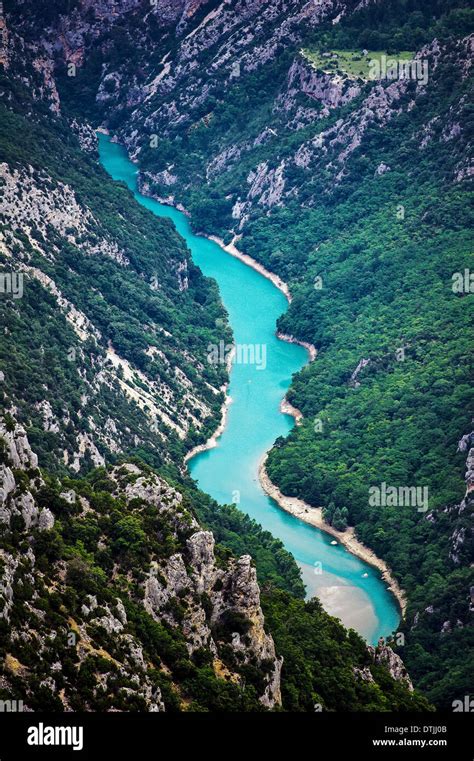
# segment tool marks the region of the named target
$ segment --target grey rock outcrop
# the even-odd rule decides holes
[[[23,486],[19,487],[13,471],[29,471],[38,484],[42,483],[40,474],[37,469],[38,457],[31,449],[24,428],[16,423],[13,429],[0,422],[0,442],[3,447],[5,462],[0,465],[0,523],[10,527],[12,516],[21,516],[27,530],[38,525],[40,514],[38,507],[29,489]],[[42,529],[50,521],[54,517],[45,515],[42,520]]]
[[[199,530],[191,535],[187,542],[187,551],[185,555],[175,554],[164,563],[152,565],[145,586],[144,607],[157,620],[164,619],[175,625],[181,616],[181,626],[186,636],[188,648],[191,654],[201,647],[208,647],[215,657],[219,657],[220,648],[224,643],[222,629],[231,627],[227,634],[232,649],[242,662],[251,662],[267,668],[265,691],[259,698],[264,706],[271,708],[281,703],[280,679],[282,659],[277,657],[272,637],[265,632],[263,613],[260,604],[260,592],[250,556],[230,560],[226,569],[217,568],[214,552],[214,538],[210,532]],[[172,603],[179,599],[180,608],[179,615]],[[232,631],[233,615],[238,623],[236,630]]]
[[[390,674],[395,680],[403,682],[407,685],[409,690],[413,692],[413,686],[411,680],[400,656],[393,651],[392,648],[387,645],[379,645],[376,647],[369,646],[368,650],[376,664],[386,666]]]
[[[3,440],[6,446],[7,454],[9,460],[13,468],[24,469],[28,468],[35,469],[38,465],[38,459],[37,454],[33,453],[29,444],[26,433],[23,427],[17,424],[13,430],[9,430],[4,423],[0,423],[0,436]]]

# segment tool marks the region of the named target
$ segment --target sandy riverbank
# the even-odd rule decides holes
[[[287,284],[277,275],[269,271],[265,267],[252,257],[240,251],[235,244],[239,239],[239,237],[235,236],[232,242],[226,245],[222,239],[214,235],[206,236],[207,237],[215,242],[228,253],[246,264],[272,282],[285,296],[290,304],[291,302],[291,295]]]
[[[221,408],[221,418],[218,426],[210,438],[205,442],[192,448],[184,457],[184,463],[186,463],[193,457],[199,453],[216,447],[219,439],[225,429],[229,409],[232,399],[228,394],[229,382],[220,388],[225,394],[225,398]],[[227,356],[227,372],[230,373],[231,368],[235,353],[235,349]]]
[[[357,539],[354,528],[350,527],[344,532],[338,531],[324,521],[321,508],[314,508],[298,498],[294,498],[283,495],[276,485],[271,482],[265,467],[266,455],[259,468],[259,479],[265,493],[274,499],[281,508],[303,521],[333,536],[351,553],[379,570],[388,588],[397,600],[403,617],[406,610],[406,596],[388,566],[383,560],[376,556],[374,552]],[[236,238],[229,244],[225,245],[222,239],[215,236],[207,236],[227,252],[264,276],[283,292],[290,304],[291,295],[287,284],[276,275],[270,272],[262,265],[251,257],[239,251],[235,244]],[[223,408],[223,416],[221,424],[208,442],[195,448],[186,456],[186,461],[199,452],[216,446],[217,440],[225,428],[225,423],[227,412],[227,404]],[[293,336],[277,332],[277,336],[280,340],[301,345],[308,351],[309,361],[316,359],[317,351],[313,345],[300,341]],[[293,417],[297,425],[304,419],[302,412],[289,403],[287,399],[283,398],[280,405],[280,411]]]
[[[406,610],[406,597],[404,591],[393,576],[390,567],[370,549],[357,539],[354,528],[350,527],[343,532],[338,531],[323,520],[321,508],[314,508],[298,498],[293,498],[283,495],[276,485],[271,482],[265,467],[266,455],[259,469],[259,479],[263,489],[268,495],[274,499],[281,508],[309,524],[335,537],[351,553],[379,570],[383,579],[399,604],[403,616]],[[215,236],[208,236],[228,253],[254,269],[268,279],[283,292],[290,304],[291,294],[287,284],[275,274],[269,271],[257,261],[248,255],[241,252],[235,245],[238,239],[237,235],[230,244],[225,245],[223,240]],[[310,361],[314,360],[318,354],[314,345],[301,341],[290,335],[277,332],[277,336],[280,340],[301,345],[308,351]],[[292,405],[285,397],[281,402],[280,407],[281,412],[291,415],[295,419],[295,423],[299,425],[303,418],[301,411]]]
[[[224,241],[218,237],[210,235],[206,237],[216,243],[228,253],[254,269],[270,281],[283,292],[290,304],[291,296],[288,286],[279,276],[269,271],[253,258],[241,252],[235,245],[237,235],[230,244],[225,245]],[[221,408],[221,422],[214,433],[205,443],[195,446],[185,455],[184,462],[187,462],[199,453],[216,447],[219,439],[225,428],[229,406],[232,400],[227,395]],[[307,350],[310,362],[316,358],[317,350],[313,345],[297,339],[293,336],[277,332],[278,339],[289,343],[301,345]],[[284,397],[280,404],[280,411],[284,414],[289,414],[295,419],[295,423],[299,424],[303,418],[303,414]],[[231,367],[234,353],[228,358],[228,373]],[[165,204],[169,199],[156,199]],[[222,390],[227,394],[228,383]],[[186,213],[185,208],[178,209]]]
[[[235,243],[237,236],[233,239],[232,243],[226,245],[223,240],[216,236],[204,236],[216,243],[228,253],[254,269],[270,281],[283,292],[289,303],[291,303],[291,296],[288,286],[279,276],[269,271],[262,265],[250,256],[243,253],[237,249]],[[221,408],[221,421],[213,435],[205,443],[195,446],[185,455],[184,462],[187,462],[199,453],[216,447],[219,439],[225,428],[229,406],[232,400],[227,395]],[[292,336],[278,332],[276,334],[279,339],[286,342],[293,343],[303,346],[308,352],[310,362],[316,358],[317,350],[312,344],[299,340]],[[298,425],[303,418],[303,414],[284,397],[280,404],[280,412],[291,415]],[[231,367],[234,353],[228,358],[228,373]],[[165,204],[170,199],[156,199]],[[222,390],[227,394],[228,383]],[[178,210],[188,213],[183,207]]]
[[[295,407],[285,398],[283,398],[280,404],[280,410],[283,414],[287,414],[293,417],[297,426],[303,418],[303,415],[300,410]]]
[[[259,478],[263,489],[267,495],[273,498],[282,509],[303,521],[333,536],[353,554],[379,570],[388,587],[397,600],[403,616],[406,610],[406,595],[392,574],[391,570],[383,560],[377,557],[373,551],[358,540],[353,527],[348,528],[345,532],[339,532],[323,520],[321,508],[312,507],[299,498],[285,496],[269,478],[265,465],[267,456],[266,454],[259,468]]]
[[[240,251],[235,245],[239,238],[235,236],[232,242],[226,245],[222,239],[216,236],[212,235],[206,237],[215,242],[228,253],[252,268],[274,284],[285,296],[290,304],[292,299],[288,285],[277,275],[268,270],[260,263],[252,257]],[[293,336],[279,332],[275,333],[280,340],[302,346],[308,351],[310,363],[316,358],[317,352],[315,346],[307,342],[298,339]]]

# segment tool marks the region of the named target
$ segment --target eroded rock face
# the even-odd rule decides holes
[[[411,680],[400,656],[393,651],[392,648],[387,645],[378,645],[376,648],[369,646],[369,650],[376,664],[386,666],[391,676],[398,681],[405,682],[409,690],[413,692],[413,686]]]
[[[265,689],[260,698],[262,704],[269,708],[281,703],[280,680],[282,660],[277,657],[272,637],[264,631],[264,618],[260,603],[260,592],[250,556],[229,560],[226,570],[217,567],[214,552],[214,538],[211,532],[199,530],[191,535],[187,542],[187,552],[171,556],[166,562],[152,566],[145,584],[144,608],[157,620],[164,619],[173,625],[181,618],[181,626],[186,636],[188,649],[191,654],[201,647],[209,648],[217,660],[224,644],[230,645],[240,663],[252,663],[265,669]],[[175,608],[179,600],[179,610]]]
[[[268,707],[281,703],[280,678],[282,659],[276,657],[275,649],[272,637],[266,634],[264,628],[264,618],[260,603],[260,592],[257,581],[255,568],[252,564],[250,556],[246,555],[236,560],[231,561],[229,570],[224,577],[221,598],[217,598],[215,616],[224,615],[229,610],[242,616],[252,624],[244,636],[238,632],[232,635],[232,647],[241,653],[246,661],[255,658],[260,665],[266,662],[273,664],[269,670],[265,692],[260,701]]]
[[[344,105],[361,93],[361,84],[339,75],[326,73],[317,70],[308,62],[299,57],[294,60],[289,70],[286,88],[277,99],[275,109],[284,112],[288,120],[287,125],[295,129],[299,129],[316,120],[327,117],[334,108]],[[309,106],[303,107],[297,102],[302,94],[308,99],[309,103],[313,102],[314,107]]]
[[[16,485],[14,477],[12,472],[10,468],[4,465],[2,465],[0,469],[0,481],[1,485],[0,490],[0,502],[5,503],[10,493],[15,489]]]
[[[27,438],[25,430],[19,425],[15,425],[14,429],[7,428],[4,423],[0,423],[0,442],[3,447],[5,462],[0,465],[0,525],[10,526],[13,516],[22,516],[26,530],[38,525],[41,514],[30,491],[17,483],[13,470],[30,471],[32,476],[36,478],[39,486],[41,482],[40,474],[37,468],[37,456],[32,451]],[[54,520],[53,516],[44,514],[41,519],[41,529],[49,523]]]
[[[39,486],[43,483],[37,465],[37,456],[31,449],[25,430],[21,425],[0,422],[0,447],[3,452],[4,461],[0,466],[0,534],[11,527],[13,519],[19,519],[26,532],[36,528],[47,531],[54,526],[54,517],[48,509],[40,510],[32,493],[33,485]],[[9,621],[14,602],[14,589],[17,572],[23,561],[28,571],[23,578],[29,582],[33,579],[29,570],[35,565],[35,557],[31,546],[19,556],[0,548],[0,618]],[[17,471],[29,473],[30,478],[25,481],[19,479]]]
[[[195,281],[191,278],[185,248],[178,259],[174,245],[158,245],[156,270],[149,273],[146,261],[137,262],[93,202],[94,191],[76,194],[79,189],[59,180],[48,161],[40,168],[29,164],[23,157],[19,160],[0,164],[5,216],[9,219],[0,238],[1,251],[28,286],[40,287],[41,299],[55,298],[55,321],[75,330],[71,345],[62,349],[75,372],[72,381],[82,404],[76,415],[66,394],[62,403],[50,378],[34,399],[21,395],[14,400],[22,420],[31,414],[33,422],[49,433],[60,468],[64,463],[73,475],[87,469],[89,462],[101,467],[111,454],[118,454],[144,445],[165,451],[167,442],[177,434],[183,441],[193,430],[201,430],[215,415],[215,396],[220,393],[221,373],[213,370],[206,382],[191,374],[190,367],[202,371],[205,348],[168,352],[169,333],[162,328],[160,316],[146,326],[154,339],[142,352],[160,354],[160,373],[145,370],[151,363],[136,361],[108,344],[91,309],[75,303],[74,287],[58,282],[56,267],[61,260],[65,249],[74,249],[77,263],[84,257],[97,259],[109,258],[120,279],[133,269],[139,274],[142,292],[150,282],[155,302],[174,297],[177,288],[190,304],[194,299]],[[97,42],[98,38],[111,36],[106,46],[112,45],[113,28],[141,29],[150,46],[145,55],[156,47],[156,32],[171,34],[164,28],[175,25],[185,37],[189,26],[204,19],[206,2],[198,0],[143,2],[136,0],[81,0],[69,7],[50,8],[44,13],[33,0],[24,0],[6,11],[0,22],[1,59],[8,67],[8,77],[29,93],[34,104],[62,115],[58,92],[59,70],[74,78]],[[105,66],[96,96],[111,100],[107,85],[125,90],[124,103],[141,102],[153,85],[155,75],[145,65],[143,77],[127,79],[120,64],[117,71]],[[91,124],[77,117],[69,119],[67,165],[76,148],[74,134],[85,153],[96,154],[97,136]],[[156,179],[172,185],[174,178],[171,168]],[[3,387],[7,394],[14,395],[7,373]],[[91,340],[95,348],[90,353],[85,345]],[[115,431],[106,424],[110,413]],[[7,98],[13,106],[13,88]],[[146,37],[152,29],[154,41]],[[84,174],[88,162],[84,157]]]
[[[359,374],[363,371],[364,368],[370,364],[371,360],[370,358],[362,358],[355,369],[352,373],[350,378],[349,385],[354,388],[358,388],[361,384],[358,378]]]
[[[151,471],[147,472],[130,463],[114,467],[107,474],[110,494],[127,507],[127,518],[147,509],[158,533],[156,548],[136,579],[128,568],[117,563],[104,585],[112,590],[116,574],[127,576],[128,600],[143,607],[155,621],[179,633],[191,658],[198,651],[207,651],[217,678],[244,685],[239,669],[248,664],[261,671],[260,703],[270,709],[281,703],[280,683],[281,659],[277,657],[272,637],[266,633],[255,569],[249,555],[217,563],[213,534],[201,528],[184,503],[182,495]],[[96,695],[118,693],[121,707],[124,702],[148,711],[163,711],[166,705],[153,673],[156,667],[144,653],[144,644],[128,616],[124,598],[79,592],[76,610],[67,610],[68,602],[61,604],[65,615],[63,626],[57,622],[52,632],[42,605],[44,587],[53,584],[55,593],[61,596],[71,579],[70,574],[90,574],[80,555],[65,561],[58,558],[52,579],[45,580],[41,556],[36,556],[38,538],[48,548],[47,534],[55,542],[56,509],[77,515],[80,519],[94,514],[93,503],[70,488],[59,490],[50,507],[38,501],[38,489],[45,486],[24,429],[10,421],[0,427],[0,441],[3,445],[3,462],[0,468],[0,531],[14,527],[27,551],[9,552],[0,549],[0,618],[10,624],[15,604],[21,607],[26,624],[19,631],[13,626],[8,636],[9,642],[35,643],[39,666],[48,657],[57,637],[70,641],[79,668],[91,658],[101,658],[102,667],[97,672]],[[43,685],[52,695],[59,695],[65,710],[70,710],[75,687],[64,688],[62,652],[54,650],[54,665]],[[9,666],[25,676],[24,689],[28,697],[28,671],[12,657]],[[101,551],[111,547],[113,529],[97,541]],[[26,585],[30,591],[27,602],[16,598],[15,590]],[[167,553],[166,543],[179,550]],[[90,708],[94,707],[94,697],[90,697]]]
[[[0,618],[9,621],[11,610],[13,606],[13,585],[16,571],[18,564],[18,560],[10,554],[3,550],[0,550],[1,571],[0,574]]]
[[[37,468],[38,462],[37,454],[33,453],[30,446],[23,426],[16,425],[14,430],[9,430],[5,424],[0,421],[0,435],[7,449],[7,456],[13,468],[27,469],[28,468]]]
[[[65,352],[65,359],[78,369],[74,382],[80,395],[81,406],[77,416],[72,411],[70,399],[59,400],[51,381],[38,389],[35,400],[15,399],[19,411],[33,416],[34,422],[53,435],[63,452],[63,463],[74,473],[78,473],[89,460],[97,467],[104,465],[108,454],[130,450],[151,437],[158,443],[177,433],[184,440],[191,428],[200,429],[213,414],[214,397],[218,392],[218,385],[200,384],[188,377],[190,362],[202,370],[199,348],[191,359],[190,352],[176,352],[171,362],[163,350],[152,344],[145,349],[149,357],[159,354],[164,370],[159,375],[148,373],[113,347],[96,324],[92,313],[75,305],[75,295],[63,284],[58,283],[55,268],[63,253],[63,245],[74,248],[78,258],[110,259],[118,273],[130,269],[130,261],[125,250],[70,185],[56,180],[47,170],[2,162],[0,166],[2,189],[2,208],[9,223],[5,225],[0,238],[0,249],[17,272],[22,291],[40,286],[41,298],[55,300],[55,319],[74,331],[74,339]],[[178,259],[170,257],[167,268],[180,292],[185,294],[189,289],[188,261],[184,255]],[[74,129],[86,151],[95,150],[91,127],[74,122]],[[104,401],[111,391],[118,400],[126,400],[130,415],[135,416],[137,404],[139,421],[132,433],[126,408]],[[21,437],[17,435],[17,451],[12,453],[13,467],[20,467],[23,458]],[[164,287],[154,273],[150,278],[150,288],[156,292]],[[161,325],[157,324],[151,329],[166,344]],[[1,384],[8,395],[14,391],[5,380],[5,373]],[[89,353],[85,347],[89,340],[94,346],[94,353]]]

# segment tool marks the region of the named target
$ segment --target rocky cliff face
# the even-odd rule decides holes
[[[214,553],[214,538],[210,532],[198,531],[187,540],[187,553],[191,566],[191,572],[187,571],[183,555],[178,554],[171,556],[164,567],[153,566],[145,583],[144,608],[157,620],[165,620],[172,624],[176,623],[176,614],[170,607],[170,600],[178,596],[185,610],[181,624],[186,637],[188,650],[192,654],[201,648],[209,649],[213,655],[216,673],[225,674],[227,678],[239,682],[238,673],[232,672],[232,664],[225,665],[219,657],[219,649],[226,646],[232,650],[236,666],[252,664],[260,671],[265,683],[265,689],[260,702],[270,709],[281,702],[280,679],[282,660],[276,657],[274,644],[271,636],[265,633],[263,616],[260,604],[260,595],[255,572],[250,556],[230,561],[227,569],[217,569]],[[204,602],[196,603],[196,598]]]
[[[332,110],[349,103],[352,99],[360,95],[363,82],[353,80],[341,74],[332,75],[319,70],[302,56],[298,56],[291,64],[284,87],[276,100],[275,110],[282,113],[289,128],[299,130],[317,120],[329,116]]]
[[[250,556],[232,557],[215,543],[212,533],[201,528],[193,515],[188,499],[148,468],[130,462],[93,472],[88,480],[59,482],[42,474],[23,428],[9,418],[0,427],[0,696],[6,700],[22,700],[22,710],[79,710],[160,712],[170,710],[276,710],[282,705],[282,682],[285,678],[285,665],[263,616],[255,570]],[[363,653],[359,646],[348,658],[347,639],[344,658],[337,664],[359,693],[361,681],[366,683],[361,695],[370,706],[377,697],[385,707],[390,705],[380,688],[380,680],[395,679],[396,701],[413,688],[400,657],[384,644]],[[321,611],[324,638],[336,625]],[[327,685],[318,687],[319,672],[314,687],[324,695]]]
[[[317,194],[308,198],[304,188],[314,176],[325,176],[325,192],[331,192],[352,170],[353,160],[369,135],[384,128],[394,118],[410,114],[419,98],[435,91],[438,66],[451,66],[454,78],[463,81],[469,76],[473,42],[470,36],[458,41],[455,48],[436,39],[414,52],[413,72],[426,71],[426,76],[375,77],[353,75],[342,67],[332,72],[311,61],[303,47],[322,23],[337,26],[363,6],[350,0],[327,0],[323,3],[272,1],[260,3],[158,2],[145,11],[138,2],[105,2],[95,8],[84,2],[72,12],[53,19],[32,44],[33,22],[26,14],[29,2],[25,0],[12,20],[36,55],[47,63],[65,96],[81,76],[88,77],[88,60],[93,53],[103,62],[90,97],[99,118],[112,125],[132,156],[142,164],[141,182],[146,190],[177,202],[187,200],[187,191],[205,177],[208,183],[221,182],[232,210],[229,226],[242,231],[257,206],[270,210],[299,199],[309,206],[317,204]],[[256,118],[254,128],[243,124],[238,137],[228,135],[219,123],[222,104],[236,102],[251,80],[259,88],[259,76],[268,71],[275,80],[273,92],[265,92],[267,117],[264,129]],[[442,117],[435,117],[414,137],[423,151],[433,140],[450,141],[459,160],[453,162],[452,179],[460,181],[470,176],[473,167],[462,158],[467,138],[459,117],[466,104],[462,98]],[[191,173],[188,159],[165,143],[193,133],[203,131],[203,144],[195,147]],[[246,178],[237,190],[231,171],[226,189],[225,175],[244,159]],[[290,151],[279,137],[289,131],[301,132],[301,140],[292,139]],[[119,45],[124,40],[135,49],[133,57],[120,54]],[[60,74],[74,60],[79,67],[68,80]],[[376,170],[380,175],[391,169],[383,165]],[[56,95],[49,102],[59,108]],[[269,148],[262,161],[262,146]]]
[[[98,6],[83,0],[71,13],[52,14],[49,24],[39,34],[29,0],[23,0],[10,19],[17,44],[7,43],[12,51],[22,43],[45,65],[35,67],[43,73],[45,83],[40,94],[49,100],[51,108],[60,109],[56,80],[65,96],[80,77],[89,78],[88,61],[92,54],[102,61],[100,73],[94,72],[90,100],[95,101],[96,115],[113,126],[133,157],[142,163],[144,187],[168,198],[171,185],[173,201],[186,200],[187,190],[204,177],[213,183],[245,157],[246,179],[237,190],[231,177],[227,197],[239,229],[244,228],[255,206],[272,209],[304,196],[304,205],[317,204],[317,195],[308,199],[303,191],[307,181],[318,175],[325,176],[326,193],[334,188],[351,172],[353,158],[373,130],[380,131],[394,118],[412,112],[419,98],[435,91],[438,66],[452,66],[452,76],[462,81],[469,77],[473,46],[472,35],[458,41],[454,47],[436,39],[414,51],[413,73],[424,71],[427,76],[359,76],[340,68],[332,72],[311,61],[303,47],[321,24],[336,26],[366,5],[350,0],[326,0],[317,4],[304,1],[212,3],[201,0],[172,3],[158,1],[145,9],[139,2],[103,2]],[[216,126],[223,103],[237,101],[250,80],[259,88],[258,76],[267,70],[275,79],[274,92],[264,92],[268,115],[264,129],[243,125],[238,141]],[[462,158],[467,139],[459,117],[466,104],[463,98],[451,105],[449,114],[432,118],[415,138],[423,151],[434,140],[451,141],[459,161],[453,165],[452,180],[461,181],[472,174],[472,166]],[[190,175],[188,163],[171,148],[160,150],[158,145],[202,129],[205,144],[192,154],[203,159]],[[289,130],[303,133],[300,141],[293,139],[290,151],[278,137]],[[124,42],[135,50],[133,56],[121,53],[120,46]],[[68,81],[65,69],[71,62],[78,67]],[[261,160],[262,146],[270,147],[269,158]],[[378,175],[391,169],[381,166]]]
[[[79,68],[62,86],[65,94],[86,69],[92,52],[104,60],[93,92],[99,117],[111,121],[133,157],[143,159],[149,152],[150,140],[159,136],[160,140],[209,126],[211,136],[206,147],[202,175],[213,180],[246,154],[255,155],[247,187],[234,194],[234,216],[243,228],[254,205],[271,208],[297,197],[306,177],[327,170],[331,175],[331,185],[337,185],[350,169],[351,158],[372,129],[381,130],[394,117],[411,112],[418,97],[430,91],[440,61],[457,68],[456,77],[468,77],[473,43],[470,36],[460,42],[455,53],[436,39],[416,52],[413,65],[427,67],[427,77],[373,78],[352,75],[341,69],[331,73],[311,62],[299,48],[322,23],[337,25],[363,6],[350,0],[326,0],[321,3],[266,0],[262,3],[157,2],[144,10],[139,2],[104,2],[97,6],[84,1],[70,13],[54,16],[39,36],[26,0],[18,8],[12,20],[41,64],[35,67],[44,76],[43,97],[50,91],[50,108],[60,109],[54,77],[71,62]],[[244,130],[238,144],[226,142],[225,134],[213,140],[213,123],[220,103],[239,97],[239,85],[276,63],[286,53],[291,62],[275,69],[276,82],[264,131]],[[171,184],[182,194],[190,182],[188,167],[168,161],[157,151],[158,170],[152,175],[163,196]],[[300,141],[282,163],[278,136],[282,130],[302,130],[310,126],[315,134]],[[457,153],[466,140],[457,118],[463,102],[451,108],[451,115],[439,139],[455,141]],[[422,150],[437,133],[436,118],[418,138]],[[276,147],[271,161],[261,162],[258,155],[262,143]],[[454,173],[460,182],[471,170],[461,159]],[[122,55],[118,47],[123,40],[134,47],[134,57]],[[315,129],[317,123],[340,111],[340,116],[328,127]]]
[[[272,210],[299,199],[307,206],[317,204],[318,193],[308,199],[305,187],[316,176],[325,176],[325,192],[331,192],[351,172],[355,157],[372,131],[381,131],[392,119],[411,112],[419,98],[434,91],[438,64],[451,66],[456,79],[465,79],[469,74],[473,42],[470,36],[458,42],[456,50],[435,39],[414,53],[414,67],[427,67],[427,77],[370,77],[350,74],[342,68],[331,72],[309,60],[302,47],[322,23],[336,26],[362,7],[358,2],[335,0],[318,3],[267,0],[263,3],[158,2],[145,12],[139,3],[103,3],[98,9],[83,3],[73,12],[54,19],[35,41],[35,54],[47,61],[54,51],[56,77],[65,96],[86,72],[91,53],[103,60],[90,97],[98,117],[113,126],[133,157],[142,163],[142,185],[147,191],[176,202],[187,201],[187,191],[205,178],[209,184],[219,181],[232,210],[228,225],[242,232],[257,207]],[[237,138],[220,124],[222,104],[238,102],[249,81],[260,87],[259,78],[266,70],[274,83],[272,92],[265,92],[267,118],[263,128],[259,120],[243,125]],[[423,151],[432,140],[451,141],[458,161],[453,162],[452,178],[462,182],[473,170],[463,157],[466,138],[459,115],[466,105],[461,99],[451,110],[441,131],[439,116],[424,126],[422,133],[414,136]],[[195,131],[203,133],[203,145],[192,146],[193,163],[165,143]],[[226,173],[243,162],[246,180],[236,189],[232,171],[226,188]],[[23,3],[23,14],[15,19],[23,35],[33,24],[25,16],[28,2]],[[79,65],[74,77],[61,77],[62,68],[75,61]],[[292,138],[290,151],[281,139],[288,131],[301,132],[301,140]],[[123,40],[135,49],[133,57],[122,55],[118,47]],[[232,128],[234,115],[226,116]],[[381,166],[378,175],[391,169]]]
[[[54,708],[164,711],[173,699],[184,704],[189,697],[178,683],[193,662],[210,664],[209,676],[216,684],[231,685],[237,695],[252,682],[252,673],[259,677],[253,688],[262,707],[271,709],[281,703],[280,682],[281,660],[276,654],[272,637],[265,630],[256,575],[250,556],[216,560],[213,534],[202,530],[183,502],[182,496],[159,477],[132,464],[117,465],[107,476],[107,499],[100,501],[96,494],[82,495],[71,488],[52,488],[44,482],[24,430],[11,422],[0,427],[1,458],[0,475],[0,639],[2,690],[23,700],[27,708],[35,708],[39,701]],[[109,512],[120,532],[105,529]],[[151,534],[148,543],[140,534],[145,523]],[[110,565],[105,576],[103,559],[110,553]],[[83,538],[79,543],[70,543],[74,536]],[[163,689],[174,697],[163,697]],[[153,620],[160,629],[153,631]]]
[[[413,685],[402,660],[400,656],[393,651],[391,647],[382,644],[375,647],[369,647],[369,651],[373,659],[376,664],[385,666],[394,680],[400,681],[405,683],[410,691],[413,691]]]
[[[191,125],[205,116],[206,104],[222,94],[222,82],[228,88],[241,76],[252,74],[274,60],[288,47],[294,48],[309,31],[323,22],[337,22],[358,7],[356,0],[325,0],[316,4],[305,0],[295,2],[267,0],[263,2],[214,3],[204,0],[157,1],[145,7],[136,0],[123,1],[107,0],[98,4],[83,0],[70,12],[52,12],[49,22],[39,35],[33,6],[30,0],[22,0],[15,9],[11,24],[26,40],[25,44],[44,61],[84,67],[92,50],[110,52],[122,36],[137,49],[133,58],[140,63],[138,71],[124,55],[115,63],[104,63],[97,86],[96,98],[104,112],[111,115],[115,108],[122,109],[124,104],[133,109],[130,123],[122,132],[133,155],[140,151],[147,137],[142,132],[168,136],[177,126]],[[337,86],[334,82],[329,88],[328,102],[338,102]],[[299,77],[293,66],[289,74],[290,88]],[[305,76],[299,71],[301,81],[295,86],[304,89]],[[342,99],[350,98],[355,90],[350,90]],[[78,72],[72,68],[68,76],[75,77]],[[9,49],[12,55],[15,46],[10,40]]]
[[[0,234],[0,261],[3,271],[1,307],[5,341],[1,362],[3,401],[23,423],[48,433],[48,448],[58,468],[76,472],[91,465],[103,465],[110,457],[148,445],[163,458],[171,440],[187,449],[217,423],[226,371],[208,366],[205,353],[213,331],[216,343],[223,335],[215,326],[221,311],[216,292],[191,263],[188,251],[176,233],[165,223],[142,212],[98,170],[96,160],[97,139],[91,125],[75,118],[63,119],[52,89],[45,86],[44,70],[37,67],[39,46],[24,28],[24,39],[14,30],[9,36],[8,78],[4,79],[5,123],[0,170],[2,185],[2,230]],[[19,381],[22,350],[28,353],[30,367],[37,366],[28,384]],[[40,52],[52,73],[54,49],[47,46]],[[203,330],[200,341],[187,340],[197,321]],[[131,3],[115,8],[115,22]],[[31,326],[42,323],[43,334],[34,329],[31,339]],[[45,465],[43,447],[38,446],[39,461]],[[18,367],[10,361],[14,343]]]

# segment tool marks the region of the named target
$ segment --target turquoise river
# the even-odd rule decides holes
[[[228,394],[231,398],[225,429],[218,441],[218,446],[198,454],[189,461],[190,472],[201,488],[221,503],[237,502],[238,506],[283,542],[301,567],[308,596],[318,595],[328,611],[359,632],[371,643],[395,630],[399,621],[399,606],[382,579],[379,571],[350,553],[340,544],[332,545],[333,537],[303,522],[284,511],[262,491],[258,477],[258,465],[278,436],[286,435],[294,423],[293,418],[280,412],[279,405],[294,375],[308,359],[306,350],[299,346],[280,341],[275,334],[276,319],[287,307],[285,296],[265,277],[226,252],[216,243],[193,233],[186,214],[137,192],[137,168],[129,159],[124,149],[105,135],[99,134],[99,152],[102,165],[113,178],[125,182],[139,203],[158,216],[171,219],[189,247],[193,260],[205,275],[217,280],[223,302],[228,312],[236,346],[251,345],[255,347],[257,361],[253,364],[233,363]]]

